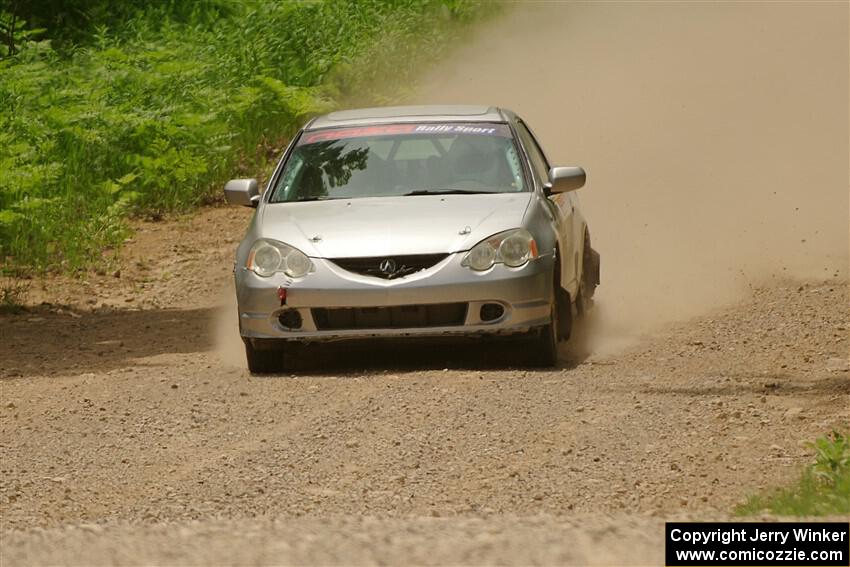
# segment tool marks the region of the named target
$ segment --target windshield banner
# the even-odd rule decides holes
[[[309,144],[319,142],[355,138],[364,138],[395,135],[420,135],[424,134],[443,135],[467,135],[494,136],[507,138],[511,137],[511,132],[507,124],[485,123],[427,123],[393,124],[327,129],[303,133],[297,145]]]

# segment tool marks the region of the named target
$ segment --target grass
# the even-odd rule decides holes
[[[844,434],[834,431],[831,435],[820,438],[810,445],[815,451],[815,461],[804,470],[798,482],[792,486],[775,490],[767,494],[750,497],[747,502],[735,509],[738,515],[752,515],[764,512],[769,512],[776,515],[793,516],[850,515],[850,439]]]
[[[98,27],[87,44],[54,49],[49,41],[28,41],[17,53],[0,60],[0,262],[6,271],[17,269],[71,272],[95,268],[128,236],[126,218],[135,215],[158,218],[171,212],[188,210],[219,198],[221,184],[230,177],[256,175],[267,167],[284,142],[309,116],[345,105],[386,103],[408,90],[420,65],[450,49],[470,23],[493,10],[492,4],[465,0],[329,0],[314,2],[205,1],[197,3],[197,12],[175,18],[168,10],[179,3],[155,2],[115,29]]]

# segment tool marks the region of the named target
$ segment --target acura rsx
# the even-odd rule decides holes
[[[256,179],[233,179],[224,187],[228,203],[257,208],[249,228],[236,253],[235,272],[239,327],[251,373],[271,373],[282,369],[291,343],[353,339],[464,336],[511,336],[531,342],[535,363],[546,366],[556,365],[558,343],[570,337],[573,319],[586,313],[599,280],[599,255],[592,249],[588,228],[573,191],[586,184],[583,168],[552,166],[526,123],[510,110],[481,106],[412,106],[339,111],[312,119],[295,135],[262,192]]]

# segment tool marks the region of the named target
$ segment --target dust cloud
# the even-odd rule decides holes
[[[686,319],[743,297],[749,287],[773,280],[847,278],[850,149],[848,143],[848,4],[844,3],[521,3],[498,20],[482,27],[447,62],[439,64],[425,78],[412,103],[494,104],[511,108],[527,120],[556,164],[585,166],[589,184],[579,192],[594,244],[602,255],[602,283],[597,296],[604,347],[613,347],[663,323]]]

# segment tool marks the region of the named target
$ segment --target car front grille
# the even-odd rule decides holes
[[[334,264],[347,271],[359,274],[386,279],[393,279],[402,277],[430,268],[446,258],[449,254],[444,253],[440,254],[408,255],[372,257],[346,258],[330,259]]]
[[[463,325],[466,319],[467,303],[409,305],[386,307],[341,308],[311,308],[313,318],[318,330],[398,329],[455,326]]]

